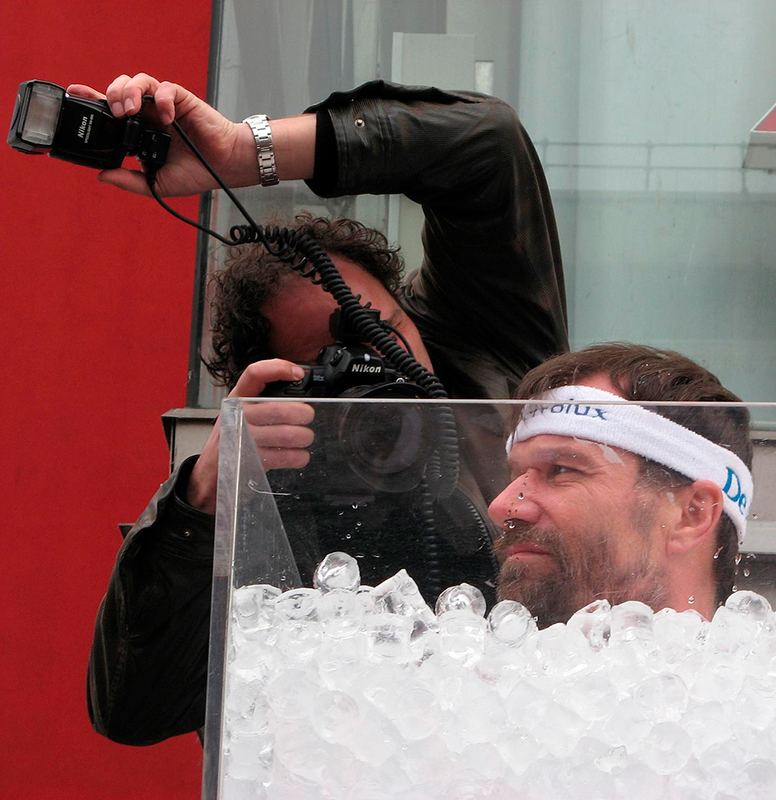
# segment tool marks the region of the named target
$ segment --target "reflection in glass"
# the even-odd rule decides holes
[[[596,576],[589,602],[552,626],[512,599],[497,600],[481,572],[493,563],[468,558],[466,524],[446,507],[455,496],[429,498],[442,558],[442,573],[457,585],[437,598],[428,594],[435,577],[423,540],[427,533],[417,511],[423,480],[418,474],[404,491],[385,490],[341,457],[333,468],[265,473],[242,414],[246,401],[229,400],[224,403],[206,753],[206,797],[235,798],[267,791],[355,797],[374,790],[381,796],[454,796],[465,787],[482,797],[537,793],[543,796],[632,796],[636,789],[704,785],[708,797],[724,791],[747,797],[775,771],[770,729],[776,714],[776,621],[771,604],[776,598],[776,566],[767,552],[751,557],[750,545],[773,540],[776,517],[769,505],[774,473],[755,468],[755,495],[738,566],[737,590],[719,607],[703,608],[703,591],[686,559],[681,579],[664,578],[685,591],[678,602],[645,604],[641,585],[609,602],[617,560]],[[667,488],[647,479],[626,450],[560,435],[520,438],[511,450],[513,483],[493,488],[493,534],[509,537],[510,523],[531,518],[538,505],[546,512],[535,532],[555,525],[564,539],[595,546],[580,523],[587,512],[612,552],[622,553],[627,539],[658,572],[665,563],[654,542],[671,539],[665,529],[695,516],[680,485]],[[400,417],[418,402],[315,400],[316,421],[358,407]],[[542,575],[548,593],[563,570],[552,557],[528,552],[526,574]],[[311,460],[339,445],[336,427],[319,426]],[[490,411],[490,404],[446,400],[460,420]],[[378,462],[397,445],[388,425],[384,442],[372,441]],[[433,458],[433,435],[417,458],[425,465]],[[498,498],[513,487],[512,510],[504,511]],[[752,563],[760,568],[758,593],[751,591]],[[671,409],[676,418],[694,414],[693,406]],[[603,416],[628,404],[600,405]],[[754,442],[768,457],[773,441]],[[711,572],[718,552],[706,547]],[[742,492],[719,486],[730,499]],[[567,407],[545,403],[561,416]],[[502,563],[516,555],[501,551]]]

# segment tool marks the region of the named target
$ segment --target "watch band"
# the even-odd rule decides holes
[[[277,174],[271,129],[268,123],[269,116],[261,114],[249,116],[243,120],[251,128],[256,144],[261,186],[269,186],[279,184],[279,179]]]

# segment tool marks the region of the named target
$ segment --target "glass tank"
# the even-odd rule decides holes
[[[748,417],[763,409],[733,404],[633,404],[585,388],[526,403],[378,399],[230,399],[223,402],[203,796],[215,800],[254,798],[541,798],[772,796],[776,786],[776,574],[766,545],[776,532],[775,438],[752,438]],[[261,447],[262,428],[282,418],[281,405],[302,402],[314,409],[309,463],[301,469],[278,468],[278,451]]]

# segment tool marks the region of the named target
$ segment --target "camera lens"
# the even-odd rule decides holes
[[[349,442],[352,455],[370,466],[378,474],[391,474],[404,470],[413,465],[418,458],[422,440],[423,419],[419,408],[396,405],[367,405],[355,407],[350,414],[345,435]]]
[[[350,468],[373,488],[388,492],[405,492],[418,485],[423,476],[426,463],[431,453],[431,419],[420,403],[354,403],[340,411],[337,426],[338,440]],[[398,383],[372,387],[360,387],[349,390],[346,395],[377,398],[396,397],[414,399],[425,395],[420,388],[410,383]]]

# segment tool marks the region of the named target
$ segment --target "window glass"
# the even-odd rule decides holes
[[[232,120],[262,112],[274,117],[296,114],[333,91],[375,78],[484,91],[504,98],[517,109],[541,156],[553,196],[567,279],[572,348],[599,341],[626,340],[677,349],[704,364],[747,401],[776,399],[776,371],[774,367],[776,274],[776,176],[742,167],[750,130],[776,101],[776,64],[771,56],[776,6],[763,0],[676,3],[635,0],[457,0],[268,0],[259,4],[226,0],[216,12],[222,36],[213,60],[214,104]],[[240,195],[260,223],[306,209],[329,216],[348,215],[380,229],[402,246],[409,268],[419,264],[421,212],[407,199],[377,197],[318,199],[302,184],[242,190]],[[193,358],[194,405],[217,406],[220,396]],[[222,232],[243,221],[218,194],[211,204],[211,223]],[[223,250],[213,248],[207,259],[209,272],[222,266]],[[760,410],[755,419],[764,428],[776,424],[772,412]],[[208,331],[206,309],[194,329]],[[210,344],[205,332],[199,345],[206,352]]]

